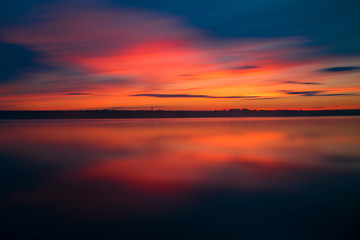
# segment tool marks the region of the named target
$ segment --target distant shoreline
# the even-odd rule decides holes
[[[94,119],[123,118],[194,118],[217,117],[308,117],[315,116],[313,117],[322,116],[360,116],[360,109],[350,110],[265,110],[231,109],[226,111],[153,111],[139,110],[135,111],[125,110],[100,110],[68,111],[0,111],[0,119]]]

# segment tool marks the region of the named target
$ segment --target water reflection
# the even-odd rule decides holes
[[[63,120],[1,121],[0,150],[4,206],[7,214],[6,225],[9,236],[24,237],[47,237],[63,239],[75,235],[79,238],[119,237],[133,239],[141,239],[150,237],[168,239],[238,239],[242,237],[254,239],[318,239],[323,236],[327,239],[342,239],[353,234],[359,216],[360,150],[358,146],[360,138],[359,117],[328,118],[268,118],[178,119],[96,120]],[[18,228],[28,229],[19,233]]]

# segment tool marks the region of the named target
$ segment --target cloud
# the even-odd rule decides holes
[[[182,16],[186,16],[192,25],[203,28],[214,35],[223,38],[256,38],[261,37],[268,38],[288,36],[305,36],[312,40],[306,45],[311,46],[328,46],[316,54],[332,53],[341,54],[360,54],[360,32],[356,29],[360,29],[360,17],[357,10],[359,9],[360,5],[359,1],[353,0],[336,0],[332,1],[324,0],[311,1],[295,0],[291,1],[277,0],[270,1],[258,0],[206,0],[206,7],[203,1],[195,1],[191,0],[173,1],[164,0],[152,1],[114,0],[112,1],[133,6],[141,6],[146,5],[146,7],[157,11],[163,11]]]
[[[127,77],[140,89],[147,89],[155,86],[160,89],[173,82],[180,86],[188,84],[193,86],[181,88],[194,88],[195,82],[200,82],[198,86],[210,83],[229,73],[228,69],[232,66],[239,66],[231,69],[242,70],[255,69],[260,67],[256,64],[258,60],[263,64],[275,62],[278,64],[290,62],[284,56],[293,52],[299,52],[299,44],[304,41],[296,38],[260,39],[250,39],[220,40],[214,39],[203,31],[189,25],[181,18],[163,13],[148,11],[142,9],[116,8],[109,8],[98,3],[83,3],[76,1],[45,5],[23,19],[29,20],[15,26],[8,26],[2,33],[1,38],[5,41],[23,45],[40,53],[39,61],[66,71],[71,68],[84,75],[78,78],[70,77],[73,86],[89,84],[93,86],[92,81],[80,80],[76,79],[106,78]],[[225,77],[224,81],[233,81],[241,72],[234,72]],[[92,91],[85,89],[67,90],[73,92]],[[268,67],[261,65],[261,71],[265,71]],[[50,91],[57,84],[48,85]],[[240,85],[247,80],[237,80]],[[44,84],[41,90],[47,89]],[[305,48],[302,52],[308,52]],[[59,85],[63,84],[58,80]]]
[[[335,67],[327,68],[320,70],[323,72],[343,72],[350,71],[359,70],[360,68],[360,67],[356,66],[344,66],[342,67]]]
[[[309,96],[316,96],[324,92],[325,91],[285,91],[286,94],[293,95]]]
[[[72,93],[66,93],[63,95],[76,95],[80,96],[85,95],[93,95],[89,93],[74,92]]]
[[[148,42],[164,41],[168,42],[196,37],[197,32],[185,27],[179,19],[169,17],[165,14],[155,13],[148,11],[138,10],[123,8],[113,9],[106,7],[99,3],[82,1],[73,2],[67,1],[57,3],[49,4],[37,9],[32,15],[27,16],[26,20],[31,20],[30,23],[26,22],[15,26],[7,27],[3,33],[2,37],[5,41],[14,42],[25,45],[42,52],[47,52],[48,57],[55,63],[81,60],[82,58],[93,57],[116,56],[118,52],[137,44]]]
[[[309,97],[310,96],[352,96],[355,94],[347,93],[326,93],[327,91],[320,90],[316,91],[290,91],[284,90],[286,91],[282,91],[289,95],[297,95]]]
[[[259,66],[250,65],[246,65],[246,66],[233,67],[230,69],[235,70],[247,70],[252,69],[259,68]]]
[[[260,98],[255,98],[243,99],[246,100],[267,100],[278,99],[280,98],[272,97],[258,97]]]
[[[43,107],[68,107],[74,104],[84,104],[88,98],[72,98],[60,97],[65,93],[75,96],[79,93],[90,93],[97,97],[96,102],[92,102],[93,106],[109,106],[109,101],[116,106],[131,105],[126,99],[127,95],[154,97],[150,102],[164,98],[194,98],[190,103],[172,101],[173,107],[188,103],[189,108],[195,108],[203,104],[214,106],[201,100],[197,102],[195,98],[260,100],[271,99],[260,96],[277,96],[278,84],[321,85],[315,81],[320,81],[325,84],[340,85],[330,75],[324,74],[318,76],[312,69],[320,69],[324,66],[357,66],[357,58],[339,57],[335,55],[324,57],[317,54],[325,49],[312,44],[312,36],[292,29],[308,29],[297,25],[290,24],[291,28],[282,28],[289,25],[287,21],[281,22],[275,13],[274,18],[269,17],[268,9],[284,17],[289,16],[269,2],[259,1],[209,0],[203,12],[204,5],[189,0],[173,1],[158,0],[156,5],[151,1],[122,1],[121,5],[97,0],[81,1],[51,1],[47,4],[40,4],[20,17],[0,30],[0,40],[23,48],[33,54],[24,63],[9,73],[22,73],[22,68],[27,75],[16,75],[20,83],[11,81],[3,82],[0,91],[1,97],[6,96],[6,101],[16,100],[16,105],[0,103],[0,107],[5,108],[28,106],[33,107],[36,101]],[[347,93],[330,92],[296,91],[302,86],[292,86],[294,91],[287,95],[310,96],[339,96]],[[217,92],[218,96],[196,94],[192,92],[202,92],[205,88],[207,92]],[[355,76],[350,76],[346,84],[350,86],[357,84]],[[54,68],[32,67],[34,62]],[[238,18],[251,20],[243,24],[236,24]],[[141,94],[140,93],[166,92],[182,94]],[[284,6],[283,0],[275,0],[275,6]],[[292,23],[303,23],[295,17],[290,16]],[[239,96],[225,96],[236,89]],[[142,105],[142,98],[132,99],[138,105]],[[299,5],[297,1],[289,3],[292,7]],[[270,84],[266,83],[268,79],[278,79]],[[278,102],[287,106],[292,104],[285,101]],[[245,11],[247,6],[255,14]],[[237,101],[228,100],[226,104],[232,104]],[[268,107],[257,105],[254,101],[253,107]],[[300,81],[280,81],[292,79]],[[218,101],[220,106],[225,101]],[[275,18],[277,23],[272,27]]]
[[[25,74],[37,68],[42,66],[34,60],[38,57],[38,53],[30,50],[23,46],[15,44],[0,42],[0,82],[5,82],[13,80],[21,77]]]
[[[321,85],[324,83],[313,82],[309,82],[293,81],[283,81],[279,83],[292,84],[296,84],[311,85]]]
[[[228,69],[245,70],[259,68],[256,61],[260,61],[264,64],[274,61],[278,64],[290,62],[287,56],[293,56],[313,50],[299,48],[306,40],[292,37],[259,39],[228,39],[218,40],[200,29],[188,24],[183,18],[159,12],[130,8],[109,8],[99,3],[76,1],[45,5],[23,19],[29,20],[15,26],[9,26],[3,30],[1,38],[5,41],[23,45],[42,53],[40,60],[50,65],[65,68],[72,67],[77,68],[90,75],[127,75],[144,83],[169,83],[169,77],[180,76],[189,76],[188,73],[199,75]],[[200,77],[193,80],[206,81],[209,77]]]
[[[215,98],[232,99],[238,99],[236,98],[243,99],[248,99],[257,98],[260,96],[221,96],[203,95],[185,94],[135,94],[129,96],[136,96],[134,97],[143,96],[147,97],[166,98]]]

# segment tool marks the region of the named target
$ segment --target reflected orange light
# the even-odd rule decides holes
[[[147,211],[186,202],[188,198],[196,197],[199,189],[203,190],[220,188],[243,192],[252,192],[291,187],[307,179],[309,172],[328,172],[359,171],[360,164],[337,161],[338,156],[350,156],[349,160],[360,158],[357,146],[359,140],[358,118],[331,118],[324,122],[322,118],[299,119],[295,118],[258,118],[228,119],[174,119],[88,120],[52,120],[17,122],[5,122],[0,125],[0,151],[9,156],[15,156],[37,166],[41,165],[54,166],[58,169],[44,185],[28,191],[15,194],[12,201],[41,202],[58,205],[73,212],[81,212],[98,215],[110,214],[114,208],[123,211],[127,209]],[[92,210],[93,206],[84,204],[90,198],[97,204],[97,208]],[[102,193],[101,197],[93,196],[94,188]]]

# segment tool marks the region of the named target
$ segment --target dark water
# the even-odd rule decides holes
[[[48,120],[0,121],[0,163],[2,236],[15,239],[232,239],[360,239],[360,117],[323,117],[319,118],[243,118],[197,119],[81,120]]]

